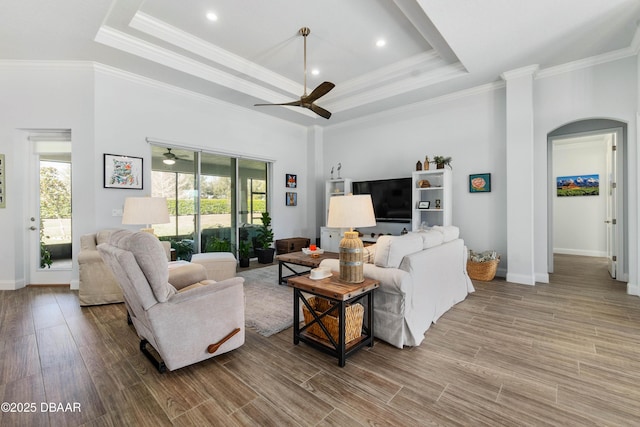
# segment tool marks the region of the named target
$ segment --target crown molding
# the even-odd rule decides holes
[[[637,55],[638,51],[632,47],[629,47],[587,58],[574,61],[556,66],[543,69],[536,74],[535,79],[540,79],[554,76],[610,62],[612,62],[629,57]]]
[[[232,103],[227,102],[211,96],[206,95],[146,77],[114,67],[100,63],[92,63],[91,65],[97,73],[100,73],[136,84],[142,85],[178,95],[187,97],[216,106],[222,107],[226,110],[231,110],[245,114],[249,112],[257,114],[262,114],[255,110]],[[299,126],[305,128],[306,126],[302,125],[280,118],[270,116],[272,119],[281,121],[291,125]]]
[[[278,103],[292,101],[289,97],[225,72],[206,65],[200,62],[155,45],[110,27],[102,26],[96,36],[95,41],[149,60],[168,67],[200,78],[259,99],[263,99]],[[314,113],[306,109],[294,108],[296,113],[311,117],[315,117]]]
[[[335,125],[328,125],[323,128],[332,130],[357,125],[361,125],[370,123],[377,124],[384,122],[388,122],[390,117],[394,116],[401,118],[405,117],[410,113],[422,108],[426,108],[485,93],[493,92],[502,89],[506,87],[506,82],[499,81],[477,86],[418,102],[387,110],[377,113],[342,122]]]
[[[14,60],[8,59],[6,60],[0,60],[0,68],[9,69],[34,69],[32,70],[44,69],[53,70],[51,69],[89,71],[93,70],[93,61],[75,60]]]
[[[413,79],[404,79],[358,94],[339,100],[334,101],[328,100],[326,106],[336,112],[343,111],[388,98],[446,81],[466,75],[466,70],[462,64],[458,63],[453,65],[438,68],[431,72],[422,75]]]
[[[512,80],[518,78],[530,76],[534,78],[539,69],[539,65],[537,64],[527,66],[516,69],[503,72],[500,76],[504,81]]]
[[[152,36],[218,64],[278,88],[296,97],[305,90],[302,85],[269,70],[230,52],[152,17],[142,12],[138,11],[130,22],[132,28]]]

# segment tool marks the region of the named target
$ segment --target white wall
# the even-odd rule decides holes
[[[431,101],[325,129],[324,162],[325,180],[332,165],[342,162],[342,175],[355,180],[409,176],[417,161],[435,155],[453,156],[454,204],[454,224],[458,225],[468,247],[479,250],[490,249],[506,254],[506,183],[505,88],[497,84],[494,90],[469,92],[468,96],[445,98],[443,102]],[[608,118],[628,123],[628,172],[632,182],[636,181],[636,108],[637,66],[635,56],[580,68],[542,70],[534,82],[534,172],[530,179],[541,185],[534,185],[534,252],[536,277],[548,277],[547,239],[547,134],[562,125],[587,118]],[[468,174],[492,172],[492,193],[468,194]],[[630,223],[637,223],[637,195],[632,187],[627,218]],[[636,235],[630,237],[630,263],[638,263]],[[503,276],[508,259],[503,255],[498,274]]]
[[[324,179],[328,179],[331,166],[342,162],[342,176],[356,180],[410,177],[418,160],[424,161],[425,156],[443,155],[452,157],[453,197],[453,223],[460,227],[460,232],[468,247],[477,250],[493,249],[506,256],[506,195],[505,172],[505,91],[502,83],[463,97],[453,97],[436,102],[419,104],[343,125],[331,126],[325,129],[324,152]],[[492,192],[469,194],[468,175],[478,173],[492,173]]]
[[[316,228],[307,219],[315,204],[308,199],[307,188],[315,185],[313,171],[303,159],[307,159],[307,129],[262,114],[168,87],[105,67],[86,63],[35,63],[6,61],[0,64],[0,152],[6,155],[7,208],[0,210],[0,234],[4,243],[0,246],[0,289],[13,289],[25,285],[28,216],[25,198],[28,178],[26,168],[27,153],[19,129],[72,129],[73,221],[73,255],[76,260],[80,235],[111,227],[120,227],[121,218],[110,216],[113,208],[122,208],[126,196],[150,194],[150,147],[144,138],[151,137],[175,141],[209,150],[248,155],[274,160],[271,209],[275,238],[299,235],[312,236]],[[103,152],[143,157],[145,189],[141,191],[103,188]],[[285,173],[298,174],[298,207],[285,207]],[[77,263],[74,262],[73,280],[77,280]]]
[[[637,280],[637,272],[633,272],[632,266],[639,263],[637,248],[638,239],[636,227],[632,225],[638,223],[637,202],[637,189],[633,184],[636,180],[638,166],[636,130],[637,82],[637,64],[635,56],[600,64],[584,68],[563,70],[559,69],[542,71],[535,82],[534,158],[535,162],[534,179],[538,182],[547,182],[548,176],[547,164],[548,146],[547,135],[554,130],[566,124],[580,120],[596,118],[614,119],[628,124],[627,161],[625,167],[632,184],[627,192],[629,197],[628,210],[625,214],[629,232],[629,282],[633,288]],[[535,254],[536,272],[546,272],[548,263],[548,205],[547,186],[540,185],[535,187],[534,199],[536,210],[534,218],[535,224]]]
[[[553,151],[553,177],[570,176],[585,174],[598,174],[600,180],[599,195],[595,196],[571,197],[562,197],[552,196],[553,204],[554,238],[553,243],[554,253],[602,257],[607,255],[606,226],[604,222],[606,218],[608,181],[607,174],[607,145],[605,140],[591,142],[554,144]]]

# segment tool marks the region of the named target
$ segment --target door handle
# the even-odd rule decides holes
[[[608,224],[612,222],[608,220],[607,220],[606,220],[603,222]]]
[[[30,230],[34,231],[38,229],[34,226],[30,226],[29,229]]]

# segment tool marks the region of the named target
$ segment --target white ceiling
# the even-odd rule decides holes
[[[543,69],[593,57],[636,54],[638,49],[637,25],[640,15],[640,0],[254,0],[55,0],[0,0],[0,59],[39,60],[88,60],[114,67],[304,125],[328,125],[498,81],[502,72],[536,64]],[[307,75],[309,91],[323,81],[332,81],[337,87],[316,103],[334,114],[328,121],[305,109],[292,107],[253,107],[254,103],[288,102],[299,99],[303,92],[303,39],[297,32],[303,25],[312,29],[307,41],[309,69],[319,68],[319,76]],[[204,15],[211,10],[220,18],[215,22],[208,21]],[[378,48],[374,43],[381,37],[387,39],[386,47]]]

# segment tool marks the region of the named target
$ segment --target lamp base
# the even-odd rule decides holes
[[[354,231],[349,231],[344,233],[344,237],[341,241],[339,247],[340,281],[347,283],[361,283],[364,281],[363,270],[363,244],[359,237],[359,233]]]

